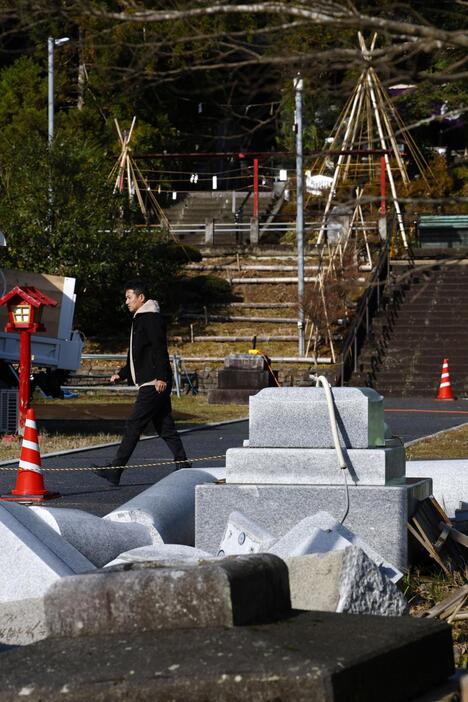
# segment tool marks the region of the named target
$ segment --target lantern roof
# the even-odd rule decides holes
[[[51,298],[33,286],[16,286],[2,297],[0,299],[0,305],[5,305],[6,303],[15,301],[18,302],[23,301],[31,305],[36,308],[40,307],[41,305],[48,306],[57,306],[57,301]]]

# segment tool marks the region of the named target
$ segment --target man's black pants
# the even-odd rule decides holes
[[[139,389],[136,401],[130,415],[127,420],[122,440],[112,464],[116,466],[126,465],[134,450],[142,432],[151,420],[154,425],[156,431],[165,442],[172,453],[175,461],[186,461],[185,450],[172,418],[171,395],[171,385],[169,384],[164,392],[158,393],[155,386],[144,386]]]

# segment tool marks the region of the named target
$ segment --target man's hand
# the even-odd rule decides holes
[[[158,393],[164,392],[167,386],[167,382],[162,380],[156,380],[155,384],[155,388]]]
[[[120,376],[116,373],[114,373],[110,378],[110,382],[113,383],[120,381]]]

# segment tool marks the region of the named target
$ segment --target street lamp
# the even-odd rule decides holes
[[[56,39],[53,37],[48,37],[48,138],[49,146],[52,142],[54,134],[54,46],[60,46],[70,41],[69,37],[63,37]]]

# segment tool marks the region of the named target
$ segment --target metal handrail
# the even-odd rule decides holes
[[[370,279],[369,284],[357,308],[356,315],[344,341],[341,354],[340,368],[334,384],[343,386],[346,379],[346,375],[350,365],[353,361],[353,372],[357,372],[357,357],[363,342],[368,334],[371,322],[371,317],[380,309],[381,299],[381,286],[387,284],[389,273],[389,243],[387,239],[380,255],[375,268]],[[365,335],[361,334],[365,324]],[[373,305],[375,299],[377,305]]]

